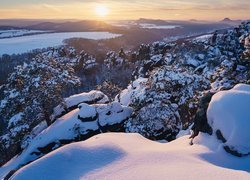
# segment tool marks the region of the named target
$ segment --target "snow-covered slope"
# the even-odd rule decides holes
[[[189,144],[190,139],[186,136],[170,143],[159,143],[148,140],[137,134],[120,134],[108,133],[95,136],[84,142],[74,143],[63,147],[24,167],[19,170],[14,174],[13,179],[94,179],[219,179],[237,179],[246,180],[250,179],[250,157],[242,158],[237,158],[225,152],[221,147],[214,137],[203,134],[196,138],[195,145],[191,146]]]

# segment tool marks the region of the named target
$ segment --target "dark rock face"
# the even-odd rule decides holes
[[[93,117],[84,117],[84,118],[79,115],[78,114],[78,119],[82,121],[80,122],[87,122],[96,121],[98,117],[98,114],[97,114]]]
[[[54,149],[57,143],[55,142],[51,142],[53,143],[50,143],[44,147],[39,147],[37,148],[41,153],[46,154],[52,151],[53,149],[53,147]]]
[[[242,157],[250,155],[250,152],[245,154],[239,153],[236,149],[235,151],[234,147],[226,146],[224,146],[225,151],[233,155],[238,157]]]
[[[101,132],[103,133],[110,132],[125,132],[124,123],[127,119],[123,119],[125,120],[121,121],[121,123],[114,124],[112,125],[108,125],[102,126],[99,124],[98,123]]]
[[[207,133],[211,135],[212,133],[212,129],[208,123],[207,116],[207,110],[212,97],[215,94],[210,92],[206,94],[201,98],[197,111],[195,115],[194,121],[194,125],[193,125],[192,129],[194,133],[192,136],[192,138],[193,138],[199,134],[199,132],[202,132]]]
[[[216,133],[217,138],[223,142],[224,143],[227,141],[224,137],[220,130],[217,130]]]

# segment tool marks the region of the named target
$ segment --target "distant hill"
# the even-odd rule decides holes
[[[221,21],[224,22],[231,22],[233,21],[229,18],[225,18]]]
[[[114,27],[113,26],[101,21],[96,21],[86,20],[82,20],[84,21],[70,22],[57,23],[51,22],[44,22],[29,26],[25,27],[28,29],[35,30],[39,29],[40,30],[50,30],[60,32],[65,32],[84,31],[108,31],[114,29]]]
[[[164,25],[168,24],[168,22],[164,20],[156,19],[149,19],[141,18],[135,22],[140,24],[141,23],[153,24],[160,25]]]
[[[229,18],[225,18],[221,21],[219,22],[222,23],[223,23],[231,25],[237,25],[241,23],[243,21],[241,20],[232,20]]]
[[[0,30],[5,30],[18,29],[22,29],[17,27],[11,26],[0,26]]]

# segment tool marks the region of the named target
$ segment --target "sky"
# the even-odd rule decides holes
[[[21,18],[24,19],[93,19],[116,20],[120,20],[144,18],[178,20],[187,20],[191,19],[204,20],[220,20],[226,17],[233,19],[250,19],[250,0],[0,0],[0,19],[12,18],[17,19]],[[107,12],[106,13],[96,12],[96,7],[98,6],[104,7]]]

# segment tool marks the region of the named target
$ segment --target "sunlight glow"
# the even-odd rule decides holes
[[[107,16],[107,15],[109,12],[108,8],[104,5],[97,5],[95,9],[96,14],[100,17],[104,17]]]

